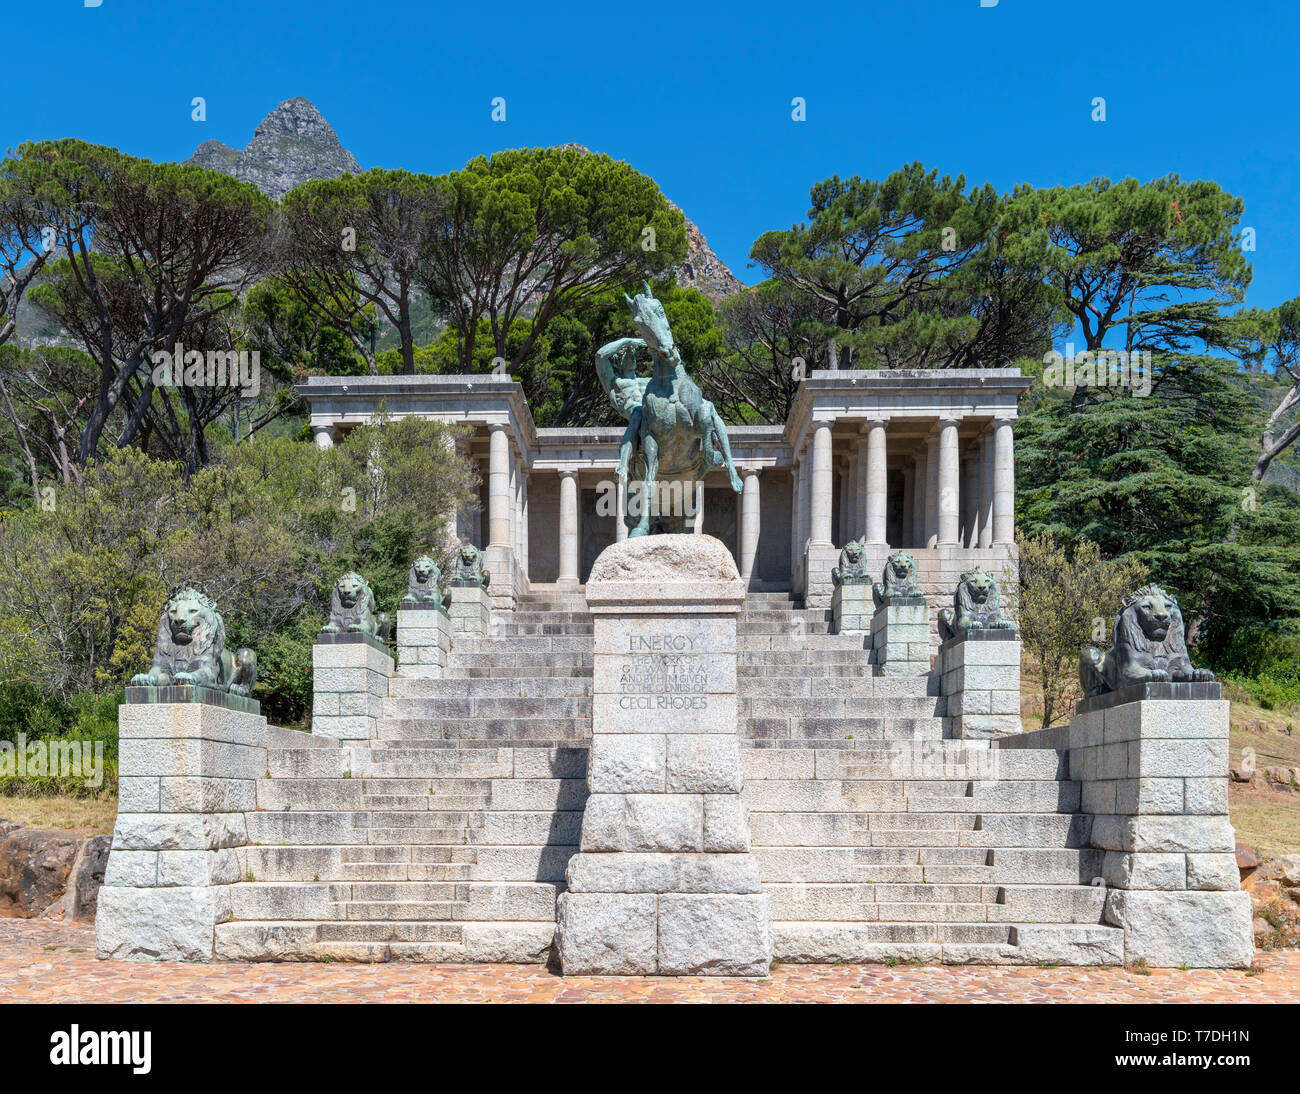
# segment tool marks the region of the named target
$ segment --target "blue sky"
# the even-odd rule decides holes
[[[206,138],[242,147],[264,115],[283,99],[303,95],[317,105],[361,163],[440,173],[497,148],[577,142],[633,163],[684,208],[739,277],[754,282],[747,251],[757,234],[803,218],[809,185],[832,174],[881,177],[910,160],[1005,191],[1021,181],[1043,186],[1108,176],[1209,178],[1246,200],[1244,223],[1258,231],[1250,304],[1267,307],[1300,294],[1300,195],[1296,79],[1300,8],[1294,1],[1034,0],[923,0],[769,3],[445,3],[397,0],[371,5],[341,0],[100,0],[30,0],[7,11],[6,36],[29,47],[11,51],[0,117],[0,146],[43,137],[75,136],[155,159],[184,159]],[[494,96],[506,98],[507,121],[489,119]],[[189,118],[194,96],[207,99],[207,121]],[[807,121],[790,120],[795,95],[807,100]],[[1090,120],[1095,96],[1106,98],[1107,121]]]

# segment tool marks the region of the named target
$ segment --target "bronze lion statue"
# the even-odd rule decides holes
[[[866,570],[866,553],[864,544],[858,540],[850,540],[841,551],[837,565],[831,571],[832,582],[836,585],[849,584],[869,584],[869,577]]]
[[[386,613],[377,613],[374,593],[365,578],[351,571],[341,576],[335,583],[332,596],[330,620],[322,629],[322,633],[359,633],[383,639],[387,636],[388,617]]]
[[[130,682],[132,686],[163,687],[174,685],[189,685],[208,688],[244,697],[250,696],[256,679],[256,656],[251,649],[240,649],[233,655],[225,649],[224,623],[212,600],[206,594],[191,586],[185,586],[170,597],[160,619],[151,671],[133,676]]]
[[[490,581],[490,573],[483,568],[481,551],[472,544],[466,543],[461,546],[457,555],[457,564],[452,584],[461,587],[477,587],[488,588]]]
[[[873,599],[877,607],[884,605],[887,600],[893,597],[915,596],[920,595],[917,585],[915,560],[907,551],[896,551],[888,557],[882,575],[882,581],[873,585]]]
[[[1085,698],[1146,682],[1208,682],[1216,680],[1213,672],[1193,667],[1186,651],[1183,619],[1176,599],[1156,584],[1148,584],[1125,597],[1113,627],[1111,648],[1104,653],[1095,647],[1084,647],[1080,657],[1080,681]]]
[[[1002,617],[1000,605],[1000,594],[996,580],[980,566],[962,574],[954,595],[953,609],[942,609],[937,616],[938,629],[941,642],[964,637],[968,631],[987,629],[1016,629],[1013,622]]]
[[[446,614],[446,607],[449,597],[442,588],[442,574],[435,560],[427,555],[422,555],[414,561],[408,574],[408,591],[399,604],[400,609],[410,609],[424,607],[436,608]]]

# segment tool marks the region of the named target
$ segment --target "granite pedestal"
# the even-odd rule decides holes
[[[742,771],[737,715],[737,615],[746,591],[729,553],[720,540],[696,534],[633,538],[605,549],[594,565],[585,591],[594,623],[593,734],[579,853],[568,863],[567,890],[558,901],[557,946],[565,974],[765,975],[771,963],[772,944],[769,899],[760,889],[758,864],[751,852],[748,816],[741,799]]]

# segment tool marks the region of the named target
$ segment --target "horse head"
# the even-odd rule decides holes
[[[648,282],[643,281],[644,292],[631,297],[625,293],[625,299],[632,312],[632,321],[640,336],[655,356],[670,357],[674,354],[674,339],[662,303],[654,297]]]

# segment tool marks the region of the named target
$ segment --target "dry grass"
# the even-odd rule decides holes
[[[1237,840],[1259,851],[1274,854],[1290,854],[1300,852],[1300,794],[1252,789],[1248,790],[1234,787],[1230,793],[1230,813]]]
[[[1232,701],[1231,706],[1231,751],[1234,763],[1238,760],[1244,748],[1249,747],[1255,750],[1258,768],[1273,766],[1300,767],[1300,713],[1274,710],[1269,711],[1248,702]],[[1292,729],[1288,735],[1287,726]]]
[[[0,818],[23,822],[32,827],[76,830],[85,835],[112,833],[117,810],[117,798],[83,799],[64,796],[34,797],[0,796]]]

